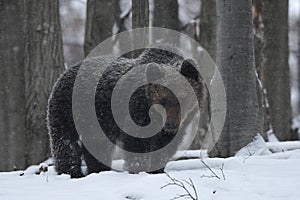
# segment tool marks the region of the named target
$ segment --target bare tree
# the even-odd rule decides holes
[[[23,65],[24,53],[23,33],[22,29],[23,23],[23,1],[0,0],[0,58],[0,137],[0,171],[7,171],[15,169],[21,169],[25,167],[25,100],[24,77],[24,69]]]
[[[198,38],[198,41],[202,46],[208,53],[212,58],[214,60],[215,60],[216,50],[216,30],[217,26],[216,5],[216,0],[202,0],[201,2],[200,21],[199,28],[200,26],[200,34]],[[208,129],[206,127],[208,126],[207,121],[208,120],[200,120],[200,122],[198,132],[190,148],[193,149],[197,149],[201,148],[201,142],[205,140],[204,139],[207,134]],[[209,115],[209,102],[207,98],[206,98],[203,103],[203,109],[201,113],[201,116],[205,116]]]
[[[216,0],[202,0],[201,3],[200,24],[200,33],[199,42],[211,56],[213,60],[215,60],[216,50],[216,32],[217,26],[216,5]]]
[[[179,8],[178,1],[176,0],[153,0],[154,4],[153,16],[153,20],[152,23],[153,27],[158,27],[170,29],[177,31],[180,31],[181,27],[181,24],[179,18]],[[180,38],[178,38],[178,45],[180,41]]]
[[[0,155],[1,159],[0,166],[0,170],[10,170],[23,168],[28,165],[40,162],[48,156],[49,146],[46,126],[45,124],[47,101],[50,91],[54,82],[63,69],[62,45],[58,9],[58,1],[54,0],[40,1],[36,0],[20,1],[11,1],[1,0],[1,20],[1,48],[0,58],[2,64],[0,68],[0,121],[1,125],[0,132]]]
[[[144,27],[148,27],[149,25],[149,4],[148,0],[132,0],[132,27],[135,28]]]
[[[135,29],[133,28],[149,27],[149,4],[148,0],[132,0],[132,28]],[[147,30],[140,32],[134,32],[137,33],[133,35],[134,39],[134,41],[139,41],[143,38],[147,39],[148,37],[149,39],[149,34]],[[135,50],[133,53],[133,57],[137,57],[141,54],[143,50]],[[147,46],[148,42],[148,40],[144,40],[145,43],[144,46]]]
[[[45,124],[47,103],[53,84],[64,69],[62,42],[59,14],[58,0],[26,0],[24,6],[25,24],[24,22],[25,48],[25,56],[24,69],[25,85],[26,131],[26,165],[42,162],[49,154],[49,144],[46,126]]]
[[[87,56],[94,47],[101,42],[108,38],[112,36],[112,29],[115,21],[115,17],[116,5],[115,5],[118,1],[114,0],[110,1],[104,0],[88,0],[87,3],[87,10],[86,27],[84,49],[85,56]]]
[[[180,22],[178,16],[178,4],[176,0],[154,0],[154,7],[153,26],[155,27],[159,27],[171,29],[176,30],[180,30]]]
[[[265,43],[263,52],[264,56],[263,75],[263,83],[266,90],[268,103],[269,103],[270,118],[271,126],[275,135],[276,135],[279,140],[287,140],[290,138],[291,122],[292,116],[291,112],[290,85],[290,74],[288,60],[289,53],[288,46],[288,0],[264,0],[262,6],[264,30],[264,37]]]
[[[260,78],[262,78],[262,74],[263,56],[262,50],[263,48],[263,32],[262,27],[263,29],[262,18],[262,0],[253,0],[252,3],[253,3],[252,7],[253,21],[254,43],[255,61],[255,67],[257,71]]]
[[[60,0],[59,2],[60,14],[60,18],[62,31],[64,58],[65,63],[69,66],[80,61],[84,58],[84,47],[83,49],[84,41],[85,28],[86,14],[86,1],[76,0]]]
[[[297,63],[298,65],[298,94],[299,92],[298,96],[299,94],[298,107],[298,112],[297,114],[299,117],[300,113],[300,18],[299,16],[297,23],[298,40],[298,50],[297,54],[298,52],[297,56],[298,60],[297,59],[298,63]]]
[[[252,3],[253,26],[254,40],[254,46],[255,64],[255,68],[257,72],[258,78],[259,76],[260,81],[263,81],[263,52],[264,44],[263,33],[262,12],[262,0],[253,0]],[[270,127],[270,117],[268,103],[266,95],[267,94],[263,92],[263,101],[264,125],[264,129],[263,133],[261,133],[264,139],[267,140],[267,131],[269,131]]]
[[[127,19],[129,23],[129,20],[132,9],[127,10],[126,14],[122,14],[122,10],[121,7],[120,2],[116,3],[115,4],[115,17],[117,29],[117,33],[120,33],[126,30],[126,25]],[[114,0],[116,1],[118,0]]]
[[[217,66],[219,67],[223,80],[225,86],[227,103],[227,112],[224,127],[219,140],[214,148],[210,153],[210,156],[218,156],[225,157],[233,155],[241,148],[245,146],[252,141],[256,134],[262,132],[262,110],[261,93],[255,73],[253,37],[252,28],[251,0],[229,0],[225,1],[217,1],[217,14],[219,17],[217,36]]]

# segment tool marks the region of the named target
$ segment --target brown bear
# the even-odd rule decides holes
[[[148,48],[137,58],[133,59],[129,59],[121,57],[116,59],[110,59],[102,57],[100,59],[92,58],[98,62],[92,62],[95,68],[104,65],[103,60],[108,67],[102,75],[97,86],[95,96],[95,109],[98,121],[106,135],[112,143],[129,152],[142,153],[147,153],[161,149],[172,141],[177,133],[180,127],[186,127],[196,114],[194,109],[190,109],[183,115],[180,111],[180,104],[176,96],[171,90],[164,86],[159,84],[155,84],[156,79],[168,75],[170,66],[183,76],[193,89],[197,98],[197,102],[190,102],[190,108],[197,106],[202,110],[204,101],[209,101],[208,91],[203,78],[198,71],[195,63],[191,59],[186,60],[179,54],[160,48]],[[81,168],[83,160],[85,162],[89,173],[99,172],[112,169],[106,163],[110,163],[112,159],[113,149],[103,153],[107,154],[107,162],[103,163],[96,159],[88,150],[82,142],[76,128],[73,117],[72,108],[72,94],[74,85],[78,70],[80,69],[81,63],[79,63],[66,70],[56,83],[49,99],[47,118],[52,154],[55,160],[55,166],[58,173],[70,174],[72,178],[82,177],[84,175]],[[134,68],[145,65],[152,65],[146,69],[147,78],[152,79],[149,84],[143,85],[135,90],[131,97],[128,105],[131,119],[139,126],[147,126],[151,121],[149,114],[149,110],[153,105],[158,104],[162,106],[166,112],[166,119],[160,119],[158,123],[162,124],[163,128],[156,134],[150,137],[144,138],[134,137],[124,132],[115,122],[111,107],[111,98],[113,90],[120,78]],[[140,158],[136,159],[124,154],[125,165],[125,169],[132,173],[136,173],[142,171],[153,172],[162,172],[164,168],[153,171],[149,171],[151,165],[159,162],[164,166],[179,148],[181,142],[177,142],[163,155],[159,158],[151,157],[144,160]],[[189,100],[189,98],[183,88],[180,95]],[[209,124],[210,115],[200,117]],[[180,141],[186,136],[182,134]],[[138,78],[139,74],[134,77]]]

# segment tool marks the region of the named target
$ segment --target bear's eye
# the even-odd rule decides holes
[[[162,105],[166,105],[167,101],[164,97],[163,99],[160,100],[162,101],[160,101]]]

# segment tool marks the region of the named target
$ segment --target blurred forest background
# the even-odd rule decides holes
[[[15,0],[0,0],[0,171],[8,171],[22,169],[30,165],[39,163],[50,157],[48,136],[45,122],[47,103],[52,87],[59,75],[69,66],[81,60],[100,42],[113,35],[132,28],[148,26],[169,28],[186,34],[198,41],[208,52],[217,64],[225,81],[228,105],[227,119],[218,148],[210,155],[225,157],[233,155],[235,151],[244,146],[259,132],[265,140],[279,141],[295,140],[299,138],[298,130],[300,126],[300,103],[299,99],[300,81],[300,0],[238,0],[240,1],[228,0],[224,6],[214,0],[89,0]],[[117,48],[122,48],[122,43],[116,39],[115,44]],[[262,90],[255,75],[256,71],[262,85]],[[201,148],[196,141],[192,148]],[[183,47],[189,49],[188,45],[183,42]],[[251,105],[242,104],[250,101]],[[245,11],[244,15],[239,9]],[[234,94],[240,98],[235,99]],[[235,125],[228,120],[234,121]]]

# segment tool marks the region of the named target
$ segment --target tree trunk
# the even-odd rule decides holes
[[[153,0],[154,2],[153,21],[153,27],[158,27],[170,29],[177,31],[180,31],[181,24],[180,23],[178,9],[179,11],[178,2],[175,0]],[[178,43],[179,45],[180,38],[178,38]],[[162,42],[164,41],[159,41]]]
[[[154,7],[153,26],[155,27],[159,27],[171,29],[179,31],[180,29],[180,22],[178,16],[178,2],[175,0],[154,0]]]
[[[203,47],[209,54],[213,60],[215,60],[216,50],[216,30],[217,26],[216,5],[216,0],[202,0],[201,3],[200,24],[200,33],[199,42]]]
[[[218,30],[217,33],[217,66],[219,67],[223,80],[226,92],[227,106],[227,110],[225,122],[221,135],[214,149],[210,152],[210,156],[217,156],[226,157],[234,155],[239,149],[245,146],[252,141],[256,134],[262,132],[262,106],[261,91],[259,90],[257,78],[255,74],[253,37],[252,28],[251,0],[227,0],[225,1],[217,1]]]
[[[215,60],[216,50],[216,30],[217,26],[216,5],[216,0],[202,0],[201,2],[200,21],[200,35],[198,39],[198,41],[202,47],[206,50],[213,60]],[[201,148],[201,144],[207,134],[207,130],[202,127],[207,127],[208,125],[206,120],[200,120],[200,122],[198,132],[190,148],[193,149],[197,149]],[[207,116],[209,113],[209,104],[208,99],[205,99],[203,103],[203,109],[201,113],[201,116]]]
[[[262,20],[262,0],[253,0],[252,12],[253,14],[253,25],[254,39],[254,43],[255,63],[255,67],[257,72],[259,76],[260,79],[262,75],[263,56],[262,52],[263,48],[263,38],[262,27],[263,29]]]
[[[263,51],[264,43],[263,36],[262,9],[262,0],[253,0],[252,3],[253,24],[254,42],[255,67],[256,70],[260,81],[263,82]],[[266,141],[268,140],[267,135],[268,130],[269,132],[270,126],[270,119],[268,103],[266,93],[263,92],[263,102],[264,124],[263,133],[261,133],[263,137]]]
[[[119,1],[114,0],[110,1],[106,0],[88,0],[87,3],[87,10],[86,27],[84,49],[85,56],[87,56],[93,48],[101,42],[108,38],[112,36],[112,30],[115,20],[114,16],[115,16],[116,5],[115,4]]]
[[[25,166],[25,102],[24,77],[24,70],[23,66],[24,52],[23,29],[22,31],[23,21],[23,1],[0,0],[0,58],[0,137],[0,171],[8,171],[16,169],[23,169]]]
[[[26,144],[27,151],[26,149],[27,156],[26,160],[27,164],[36,164],[46,159],[49,154],[49,144],[46,126],[45,124],[47,103],[50,92],[55,81],[64,69],[62,42],[59,14],[58,0],[25,0],[25,25],[24,29],[25,33],[25,61],[24,66],[25,88],[26,116],[26,135],[27,139]]]
[[[264,0],[262,9],[263,11],[264,37],[265,43],[263,52],[265,61],[264,60],[263,73],[263,82],[266,90],[270,111],[270,120],[273,131],[277,138],[282,141],[290,139],[291,120],[292,116],[291,112],[290,85],[290,74],[288,60],[289,53],[288,46],[288,0]]]
[[[132,29],[144,27],[149,27],[149,4],[148,0],[132,0]],[[142,37],[143,39],[144,37],[144,46],[147,46],[149,42],[147,39],[149,39],[149,35],[148,31],[144,31],[140,32],[141,31],[137,32],[134,33],[137,33],[133,35],[134,39],[134,41],[140,41]],[[143,51],[144,50],[134,50],[132,55],[134,58],[139,56]],[[136,49],[135,46],[134,49]]]
[[[122,12],[120,2],[117,0],[113,0],[116,1],[115,6],[115,19],[117,27],[117,33],[120,33],[126,30],[125,23],[126,18],[129,18],[129,16],[131,12],[131,10],[125,15],[127,16],[121,16]]]
[[[132,0],[132,28],[147,27],[149,27],[149,5],[148,0]]]
[[[297,54],[298,53],[297,57],[298,61],[297,59],[298,63],[297,62],[298,66],[298,111],[297,115],[300,116],[300,16],[299,16],[297,24],[298,28],[297,26],[298,38],[298,50]]]
[[[83,46],[84,40],[84,32],[85,26],[86,16],[82,14],[82,12],[86,6],[86,2],[81,0],[59,0],[60,18],[61,25],[62,31],[63,46],[64,54],[64,59],[66,66],[70,66],[81,61],[84,57],[84,50]],[[81,6],[73,6],[78,3],[83,5]]]

